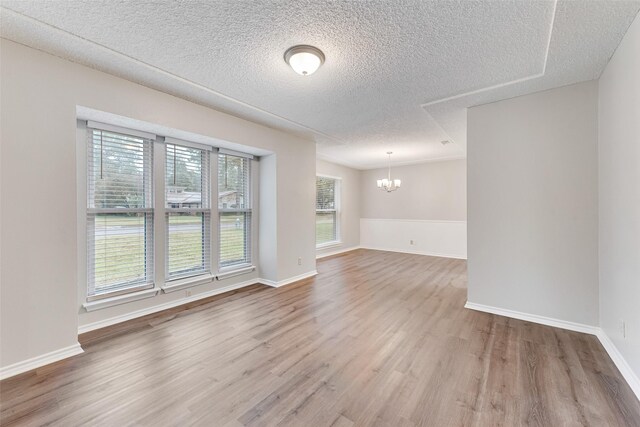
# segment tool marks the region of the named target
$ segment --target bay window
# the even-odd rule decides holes
[[[251,247],[252,237],[252,208],[251,167],[253,156],[168,137],[164,138],[143,132],[91,121],[86,121],[86,302],[82,305],[89,311],[156,295],[160,291],[169,292],[253,271]],[[217,188],[217,205],[213,200],[213,190]]]

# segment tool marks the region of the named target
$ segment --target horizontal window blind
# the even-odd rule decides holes
[[[88,295],[89,299],[147,288],[153,286],[153,224],[152,181],[153,141],[145,138],[97,129],[89,129],[89,138],[87,150],[87,205]]]
[[[218,208],[222,210],[235,210],[250,209],[249,186],[250,182],[250,160],[246,158],[224,154],[218,154]]]
[[[338,180],[333,178],[318,176],[316,179],[316,245],[322,245],[339,240],[338,231],[338,203],[337,192]]]
[[[89,208],[152,208],[152,194],[151,190],[152,178],[152,145],[151,140],[99,130],[93,130],[90,134],[88,165],[88,194]]]
[[[316,179],[316,210],[335,210],[336,204],[335,198],[336,180],[332,178],[318,176]]]
[[[210,161],[209,150],[175,144],[165,144],[166,150],[165,196],[166,206],[167,248],[166,252],[167,278],[173,279],[201,274],[210,272],[210,227],[211,215],[210,192]]]
[[[251,182],[251,162],[250,158],[221,153],[218,157],[218,200],[219,222],[219,263],[221,268],[251,263],[251,196],[250,192]]]
[[[251,242],[252,227],[251,168],[254,157],[247,154],[225,150],[218,153],[210,146],[164,137],[165,162],[164,173],[160,173],[155,179],[164,179],[165,194],[154,192],[163,186],[154,184],[154,145],[160,146],[153,134],[91,121],[87,123],[87,201],[86,210],[87,238],[87,301],[124,294],[154,287],[154,255],[165,257],[165,280],[171,280],[211,273],[213,256],[217,256],[219,270],[232,269],[252,263]],[[217,212],[213,212],[211,161],[215,154],[218,168]],[[154,248],[154,221],[164,222],[166,244],[164,248]],[[218,215],[217,253],[212,254],[212,215]],[[157,218],[153,208],[155,196],[164,198],[164,213]]]

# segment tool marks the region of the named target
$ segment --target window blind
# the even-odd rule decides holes
[[[338,231],[338,205],[337,190],[338,180],[333,178],[318,176],[316,179],[316,245],[321,245],[333,242],[339,240]]]
[[[221,153],[218,157],[218,176],[219,248],[219,263],[221,268],[251,263],[251,196],[250,192],[251,184],[251,162],[250,158]]]
[[[210,192],[209,188],[210,176],[209,150],[169,143],[164,145],[166,150],[165,187],[167,242],[166,254],[167,278],[173,279],[201,274],[210,272],[210,221],[211,215]]]
[[[153,140],[142,137],[97,129],[88,129],[89,139],[87,147],[87,258],[88,300],[153,287],[153,213],[152,180]]]

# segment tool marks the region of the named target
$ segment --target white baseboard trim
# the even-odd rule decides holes
[[[91,323],[79,326],[77,334],[81,334],[151,314],[199,300],[259,283],[274,287],[280,287],[317,275],[317,270],[312,271],[277,282],[258,278],[196,294],[189,297],[182,298],[132,312]],[[0,367],[0,380],[14,376],[58,361],[84,352],[79,343],[77,343],[71,346],[4,367]]]
[[[469,309],[503,316],[539,324],[556,327],[563,329],[595,335],[597,335],[600,328],[598,327],[542,316],[505,309],[473,303],[467,301],[464,307]]]
[[[269,286],[274,287],[281,287],[301,280],[315,276],[319,273],[315,270],[309,272],[286,279],[279,281],[275,281],[264,279],[258,279],[259,283]]]
[[[466,260],[468,257],[455,254],[436,253],[430,252],[414,251],[399,249],[383,247],[362,246],[359,248],[363,249],[376,250],[390,252],[401,253],[430,256],[437,257],[458,259],[462,259]]]
[[[84,352],[79,343],[38,356],[0,368],[0,380],[2,380],[55,362],[80,354]]]
[[[327,257],[344,253],[360,249],[360,246],[354,246],[352,247],[344,248],[329,252],[324,252],[316,255],[316,259],[321,259]]]
[[[84,333],[116,324],[144,316],[168,309],[213,296],[245,287],[254,284],[260,283],[260,279],[256,278],[235,284],[192,295],[192,296],[182,298],[165,303],[146,308],[121,315],[79,326],[78,330],[78,334]]]
[[[599,340],[610,357],[640,402],[640,380],[614,344],[606,334],[600,327],[592,326],[536,315],[509,310],[475,303],[467,302],[464,307],[474,310],[503,316],[559,328],[579,332],[595,335]]]
[[[640,380],[636,374],[633,371],[630,366],[614,344],[603,330],[599,328],[598,332],[596,335],[618,369],[633,391],[639,401],[640,401]]]

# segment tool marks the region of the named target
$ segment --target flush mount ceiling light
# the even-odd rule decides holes
[[[391,179],[391,156],[392,152],[386,152],[389,157],[389,161],[388,174],[387,178],[377,180],[377,187],[387,192],[391,192],[397,190],[401,185],[401,179]]]
[[[298,45],[290,48],[285,52],[284,57],[286,63],[289,64],[294,71],[299,74],[305,76],[313,74],[324,62],[325,58],[323,53],[318,48],[307,45]]]

